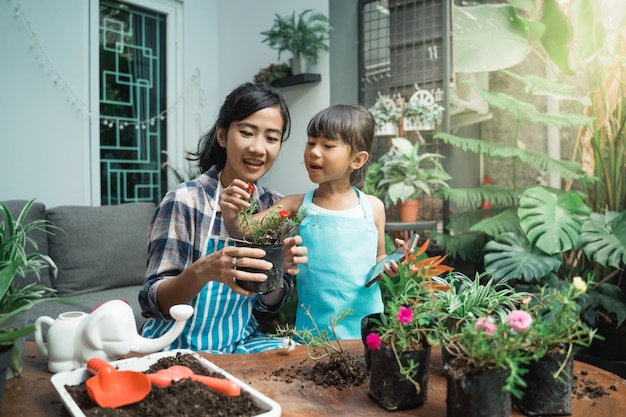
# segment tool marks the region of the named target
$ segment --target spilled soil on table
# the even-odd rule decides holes
[[[304,380],[313,381],[315,384],[326,387],[333,387],[340,390],[348,388],[362,385],[365,381],[368,375],[362,362],[347,352],[335,352],[318,361],[307,360],[303,360],[298,367],[294,366],[287,368],[279,368],[271,373],[271,377],[290,383],[296,380]]]

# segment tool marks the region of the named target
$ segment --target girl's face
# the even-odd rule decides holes
[[[315,183],[325,183],[348,179],[353,168],[353,161],[351,147],[341,140],[329,139],[322,136],[317,138],[309,137],[304,152],[304,159],[306,167],[310,180]]]
[[[258,111],[241,121],[233,121],[227,131],[218,127],[218,140],[220,145],[226,149],[227,158],[221,179],[223,187],[227,185],[235,178],[248,182],[254,183],[264,175],[272,166],[281,148],[282,131],[284,122],[278,106],[263,109]]]

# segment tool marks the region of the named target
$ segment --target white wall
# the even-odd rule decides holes
[[[98,0],[5,0],[0,3],[0,49],[3,53],[0,79],[0,200],[36,198],[50,207],[69,204],[92,205],[92,170],[90,157],[97,143],[90,142],[89,123],[90,81],[89,56],[90,7],[96,7]],[[149,0],[162,3],[183,5],[183,12],[179,22],[182,26],[182,73],[179,78],[181,111],[176,112],[183,124],[178,131],[182,137],[170,138],[179,147],[174,161],[182,166],[183,149],[194,149],[200,135],[210,128],[226,94],[241,82],[252,81],[258,70],[278,61],[276,52],[261,43],[261,31],[270,28],[275,13],[285,14],[310,8],[328,14],[328,0],[305,1],[301,0],[235,0],[207,1]],[[320,83],[284,88],[283,92],[290,107],[293,125],[291,137],[285,144],[278,161],[263,183],[284,193],[302,192],[312,187],[302,163],[307,121],[318,111],[330,104],[330,84],[328,54],[323,52],[315,70],[323,75]],[[23,10],[24,14],[16,14],[16,10]]]

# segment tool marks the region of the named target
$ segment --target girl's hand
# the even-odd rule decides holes
[[[398,263],[394,260],[391,260],[389,264],[384,265],[384,272],[388,277],[393,278],[397,275],[399,271],[399,267]],[[399,248],[405,245],[405,241],[401,239],[397,238],[396,237],[394,242],[398,248]]]
[[[306,256],[308,252],[307,248],[304,246],[300,246],[302,243],[302,238],[298,234],[297,236],[286,238],[284,241],[285,249],[283,261],[283,270],[292,275],[297,275],[300,271],[297,264],[304,264],[308,262],[308,257]]]

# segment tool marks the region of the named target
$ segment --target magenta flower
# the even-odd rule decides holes
[[[375,333],[370,333],[366,338],[366,345],[371,349],[375,350],[380,348],[381,344],[381,340],[379,335]]]
[[[496,330],[496,326],[494,321],[492,317],[490,316],[486,316],[488,317],[482,317],[478,318],[475,324],[475,329],[478,330],[482,329],[487,334],[491,335],[495,334]]]
[[[403,306],[404,307],[400,307],[400,309],[397,315],[399,322],[405,324],[410,323],[413,317],[413,313],[411,309]]]
[[[510,312],[508,320],[509,320],[509,324],[511,328],[519,332],[525,331],[529,329],[531,325],[532,321],[532,317],[528,312],[521,310],[515,310]]]

